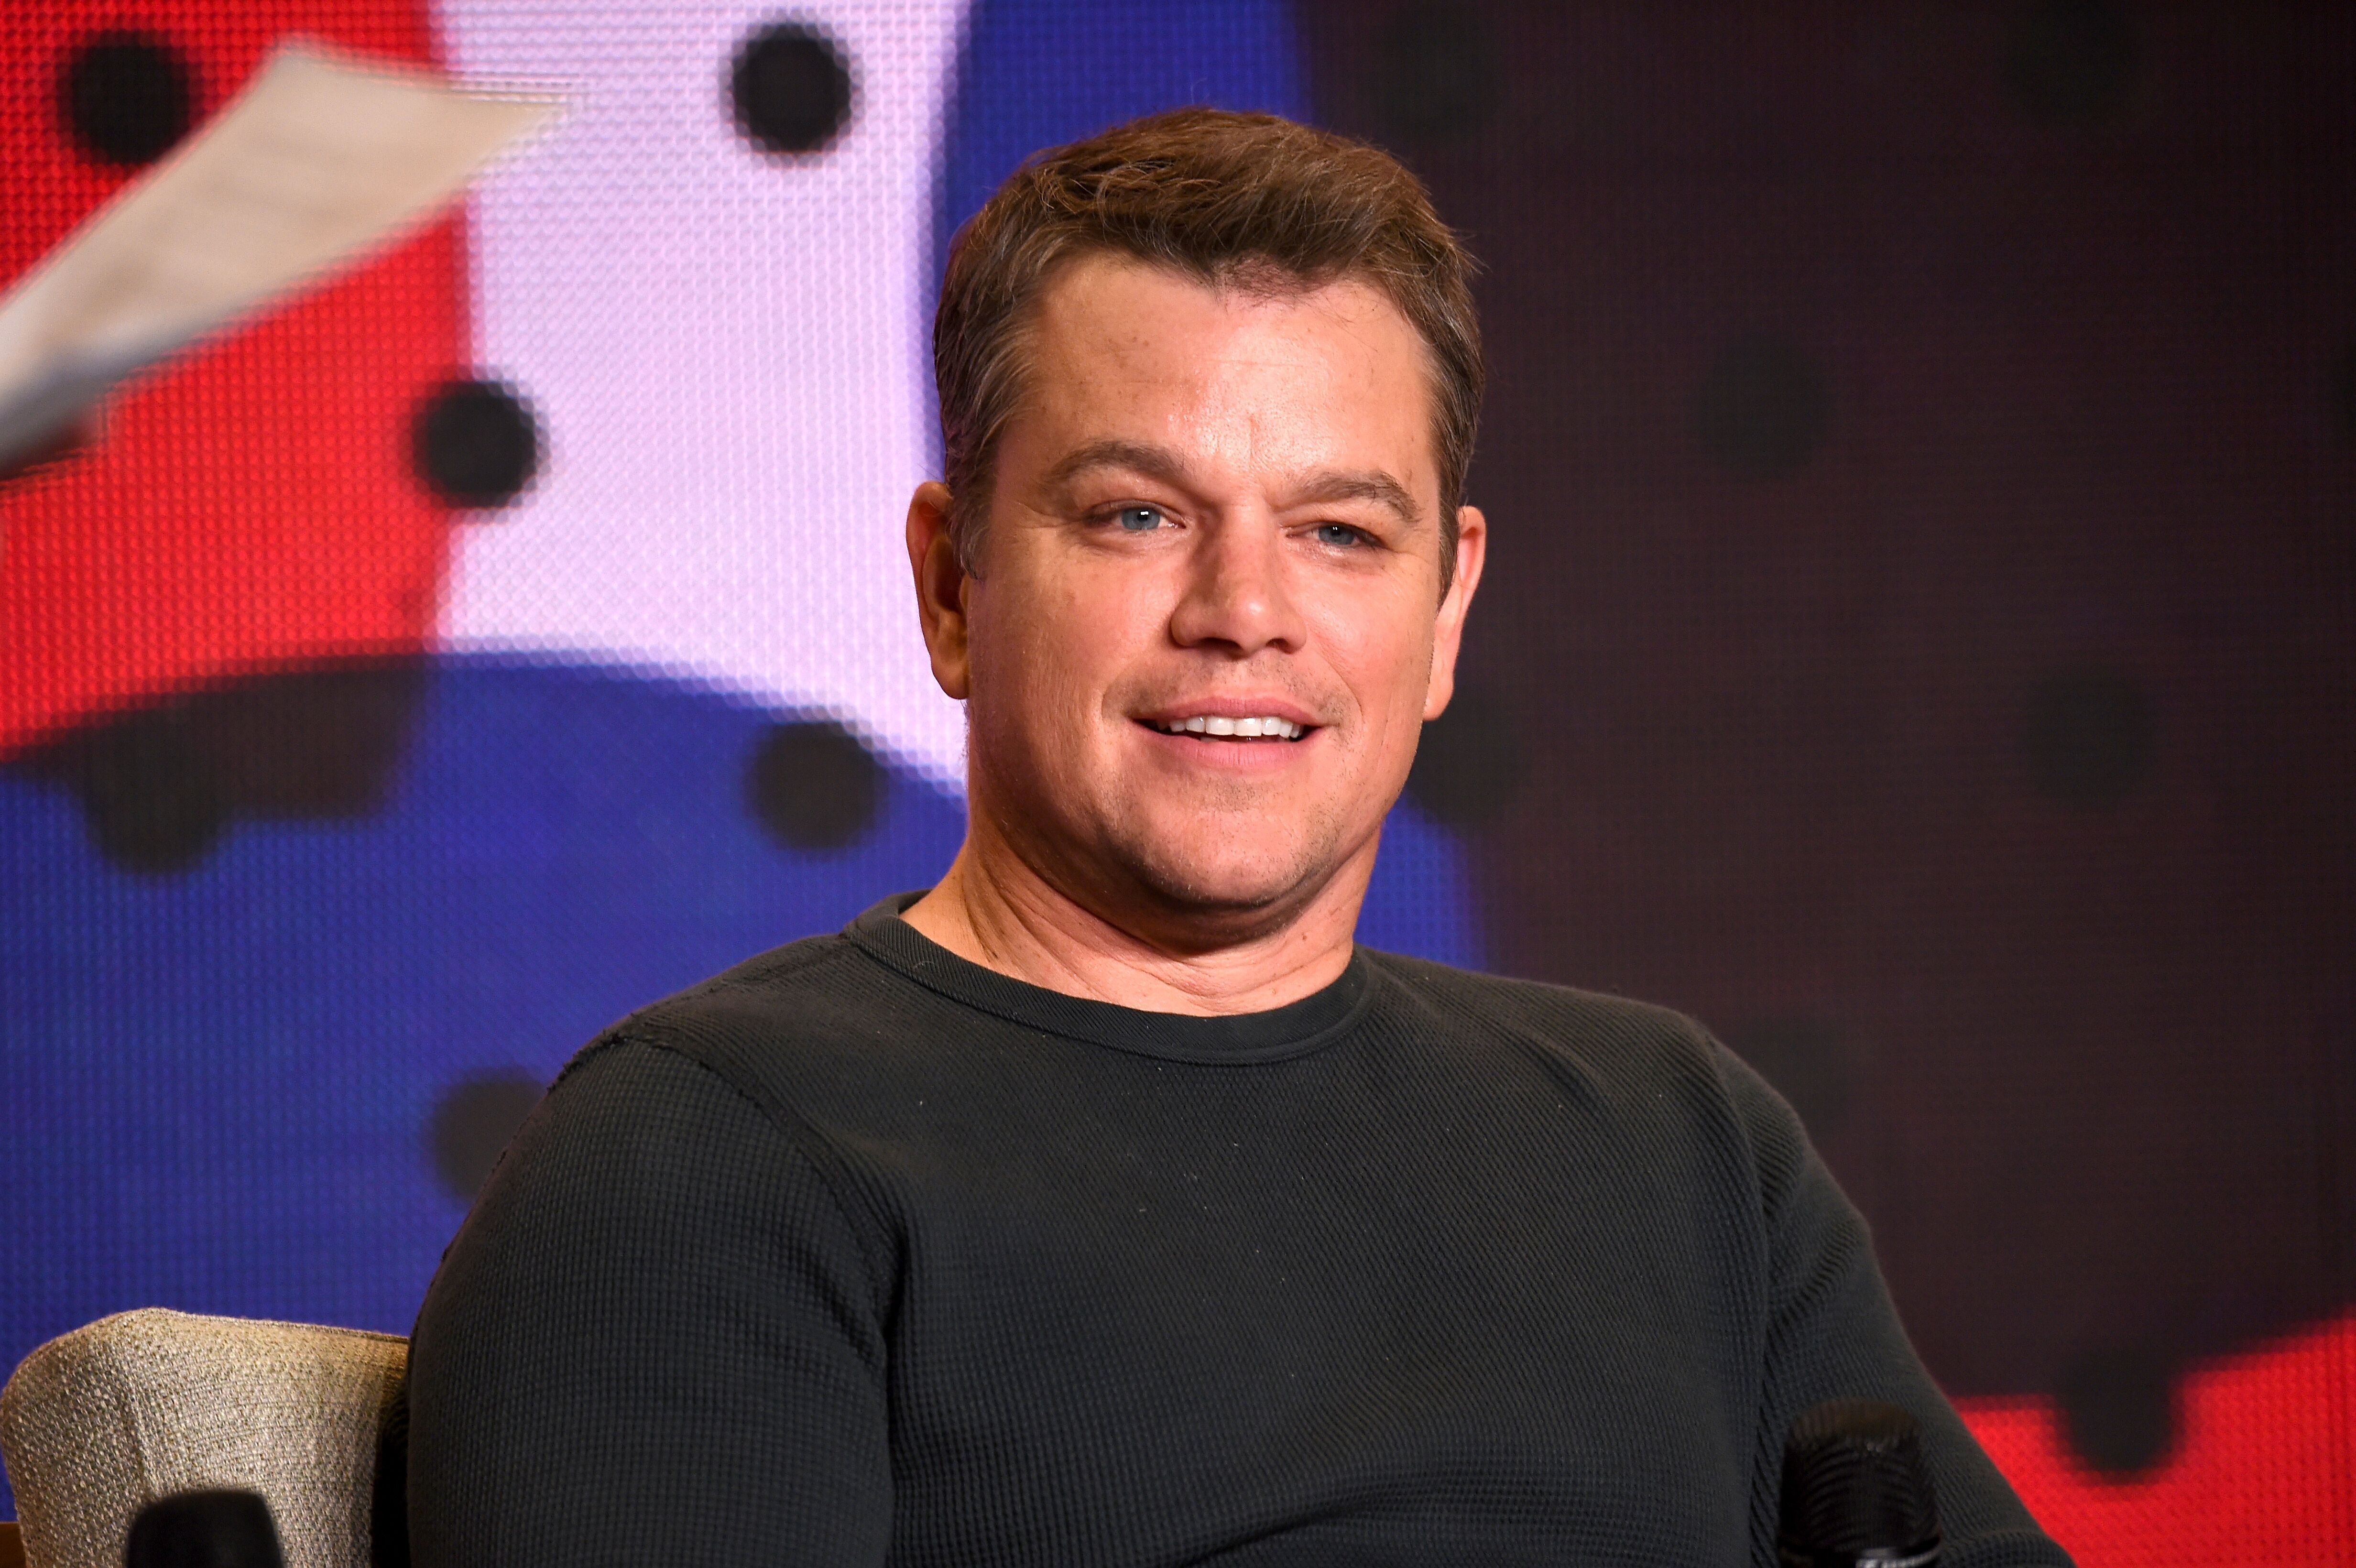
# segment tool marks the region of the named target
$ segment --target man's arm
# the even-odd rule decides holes
[[[1759,1451],[1754,1457],[1752,1525],[1754,1562],[1773,1564],[1783,1440],[1795,1416],[1815,1403],[1837,1398],[1873,1398],[1906,1408],[1919,1423],[1947,1542],[1941,1568],[2068,1568],[2070,1559],[2037,1525],[1922,1366],[1903,1332],[1873,1256],[1866,1226],[1806,1140],[1795,1115],[1750,1068],[1721,1049],[1723,1070],[1756,1159],[1771,1249],[1770,1320]]]
[[[775,1563],[848,1567],[882,1562],[891,1525],[883,1337],[876,1284],[860,1239],[829,1187],[790,1137],[717,1075],[678,1053],[626,1038],[597,1047],[566,1073],[519,1134],[445,1255],[418,1319],[412,1357],[409,1510],[413,1560],[420,1567]]]

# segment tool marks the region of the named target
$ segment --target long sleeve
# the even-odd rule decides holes
[[[526,1124],[446,1253],[418,1318],[412,1358],[409,1509],[413,1560],[420,1567],[787,1563],[821,1568],[881,1563],[892,1527],[883,1333],[875,1259],[821,1176],[785,1131],[710,1070],[660,1046],[625,1037],[585,1053]]]
[[[1947,1542],[1942,1568],[2069,1568],[2069,1557],[2042,1532],[1924,1369],[1902,1329],[1872,1253],[1866,1226],[1808,1142],[1792,1110],[1749,1068],[1721,1050],[1720,1060],[1758,1168],[1771,1258],[1770,1310],[1759,1451],[1754,1457],[1752,1523],[1754,1562],[1773,1564],[1783,1438],[1795,1416],[1814,1403],[1835,1398],[1871,1398],[1901,1406],[1919,1422]]]

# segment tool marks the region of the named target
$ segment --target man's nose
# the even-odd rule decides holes
[[[1171,619],[1172,635],[1183,647],[1214,646],[1245,657],[1272,647],[1287,652],[1299,650],[1305,633],[1288,579],[1285,542],[1272,517],[1240,516],[1221,518],[1199,530],[1188,561],[1185,588]]]

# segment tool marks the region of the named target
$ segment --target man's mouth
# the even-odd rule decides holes
[[[1311,727],[1277,716],[1240,717],[1197,715],[1181,719],[1143,720],[1151,727],[1166,733],[1192,735],[1227,740],[1268,740],[1298,741],[1307,734]]]

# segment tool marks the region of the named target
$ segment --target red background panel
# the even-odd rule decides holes
[[[117,401],[102,447],[0,498],[0,752],[88,714],[225,672],[330,654],[418,647],[430,625],[447,553],[448,512],[422,490],[408,471],[408,425],[419,397],[464,361],[466,338],[463,246],[455,219],[416,236],[348,277],[201,352]],[[137,30],[171,44],[193,70],[199,118],[228,101],[279,40],[298,34],[356,51],[430,63],[435,57],[423,7],[401,4],[198,4],[10,6],[0,23],[0,165],[8,170],[9,200],[0,222],[0,276],[13,281],[134,176],[91,160],[72,141],[60,115],[59,82],[75,50],[106,29]]]
[[[2120,1484],[2090,1473],[2073,1461],[2046,1402],[1974,1401],[1964,1407],[1965,1418],[2043,1526],[2073,1553],[2081,1568],[2144,1568],[2159,1563],[2201,1564],[2207,1568],[2343,1568],[2356,1562],[2356,1498],[2345,1482],[2356,1470],[2356,1316],[2269,1348],[2198,1370],[2179,1384],[2179,1445],[2169,1462],[2147,1477]]]

